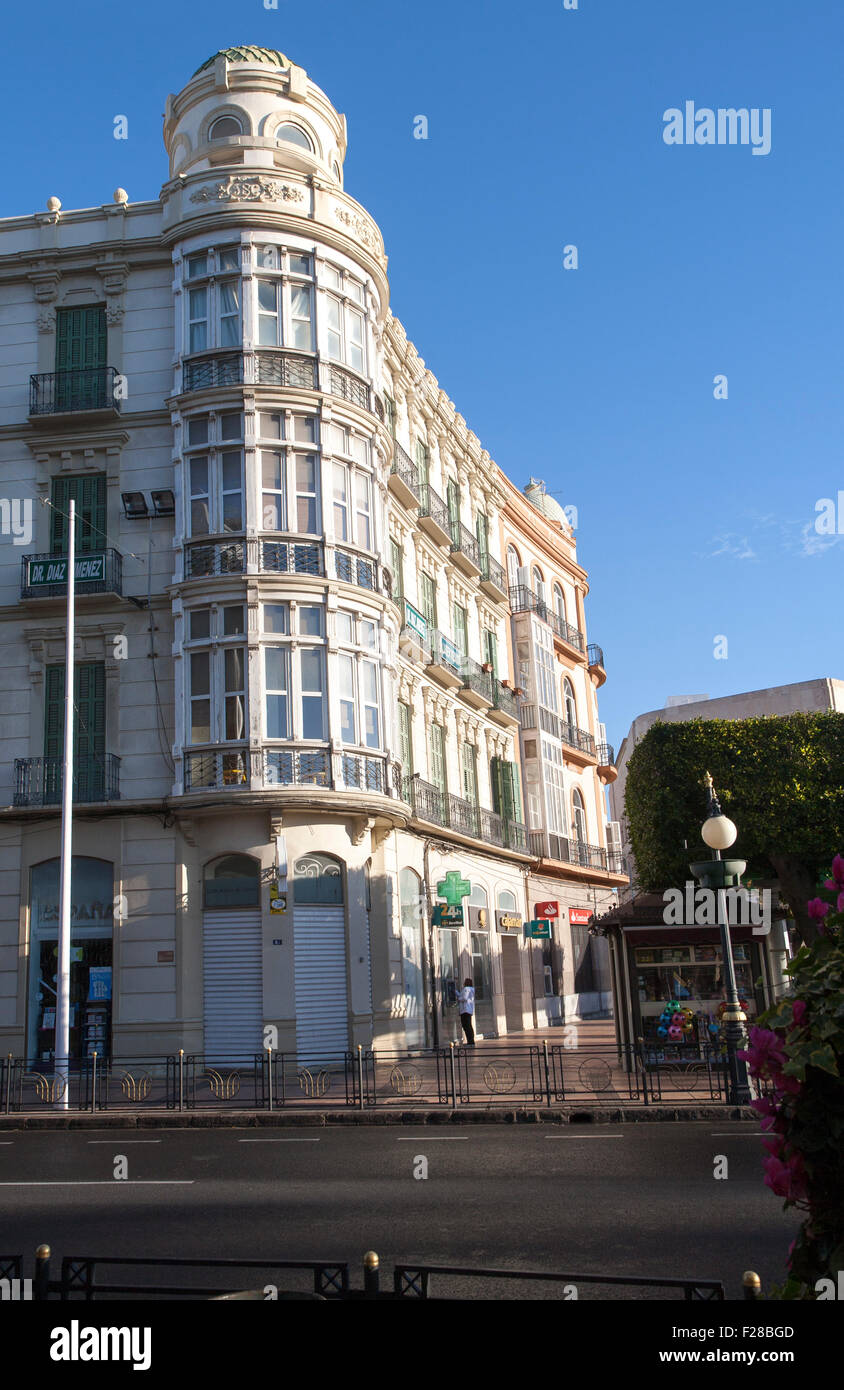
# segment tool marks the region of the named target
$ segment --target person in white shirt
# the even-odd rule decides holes
[[[475,1046],[473,1023],[475,992],[472,979],[468,977],[464,981],[464,987],[459,991],[458,996],[461,1024],[464,1032],[467,1046]]]

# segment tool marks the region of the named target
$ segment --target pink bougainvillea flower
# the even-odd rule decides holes
[[[832,886],[839,888],[844,888],[844,858],[839,854],[834,857],[832,865],[833,882]]]
[[[785,1162],[772,1154],[764,1162],[766,1173],[764,1181],[774,1193],[792,1202],[801,1200],[806,1195],[805,1172],[802,1159],[799,1154],[794,1154]]]
[[[789,1094],[796,1095],[800,1093],[801,1089],[801,1082],[795,1077],[788,1075],[781,1071],[777,1071],[771,1074],[771,1080],[775,1091],[781,1095]]]
[[[816,897],[808,902],[807,907],[808,915],[815,920],[822,921],[832,909],[830,904],[820,898]]]
[[[801,1000],[794,1000],[792,1007],[792,1018],[794,1026],[798,1027],[802,1026],[805,1020],[807,1009],[805,1001]]]
[[[751,1029],[749,1048],[738,1053],[739,1057],[746,1061],[752,1075],[756,1077],[762,1076],[770,1072],[778,1072],[786,1062],[786,1055],[783,1049],[783,1039],[776,1031],[755,1026]]]
[[[773,1128],[779,1112],[778,1108],[774,1101],[768,1096],[764,1096],[751,1101],[751,1108],[755,1110],[761,1117],[761,1127],[765,1132]]]

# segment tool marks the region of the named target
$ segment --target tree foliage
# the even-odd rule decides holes
[[[654,724],[634,749],[628,765],[625,808],[640,886],[648,892],[682,884],[690,877],[689,861],[710,856],[700,837],[707,804],[702,778],[711,771],[723,812],[734,820],[740,833],[731,854],[748,862],[746,878],[774,878],[804,940],[814,940],[817,928],[805,909],[818,878],[844,839],[844,713],[830,712],[733,720],[720,719]]]

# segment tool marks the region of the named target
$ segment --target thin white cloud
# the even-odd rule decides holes
[[[710,550],[706,558],[713,558],[725,556],[739,560],[754,560],[758,558],[755,551],[751,548],[747,536],[732,533],[722,533],[714,537],[711,544],[717,548]]]

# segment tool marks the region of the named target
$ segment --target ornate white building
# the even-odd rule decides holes
[[[45,213],[0,222],[0,311],[5,343],[0,378],[0,465],[6,502],[0,571],[5,717],[0,733],[0,1039],[5,1050],[45,1059],[52,1046],[57,907],[68,501],[77,502],[77,599],[72,1048],[124,1056],[188,1051],[232,1058],[253,1054],[267,1037],[297,1055],[339,1053],[357,1044],[404,1047],[456,1038],[455,984],[475,975],[480,1033],[496,1035],[544,1023],[541,951],[522,938],[530,857],[518,771],[518,716],[507,642],[509,607],[499,520],[506,482],[390,315],[386,260],[378,225],[343,189],[346,122],[305,72],[276,51],[243,47],[214,54],[167,104],[164,133],[171,171],[158,199],[134,204],[121,189],[101,208],[65,211],[54,196]],[[470,886],[461,922],[432,923],[432,907],[448,872]],[[12,535],[5,515],[32,502],[31,534]]]

